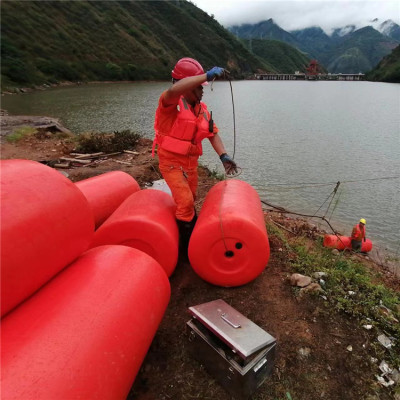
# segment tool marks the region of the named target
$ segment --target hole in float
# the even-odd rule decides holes
[[[234,252],[232,251],[226,251],[225,254],[226,257],[230,258],[234,256]]]
[[[235,244],[236,249],[241,249],[243,247],[242,243],[238,242]]]

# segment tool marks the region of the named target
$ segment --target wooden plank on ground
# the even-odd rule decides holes
[[[61,157],[60,160],[65,161],[66,161],[82,164],[88,164],[92,162],[89,160],[81,160],[73,158],[63,157]]]

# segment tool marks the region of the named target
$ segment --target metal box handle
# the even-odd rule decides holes
[[[221,316],[222,319],[231,326],[236,329],[240,328],[242,326],[239,324],[237,324],[231,321],[227,318],[226,313],[222,313]]]

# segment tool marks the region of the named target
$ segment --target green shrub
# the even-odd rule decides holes
[[[70,81],[79,80],[80,77],[78,72],[76,70],[70,63],[60,60],[51,60],[41,59],[38,63],[38,69],[46,75],[53,77],[58,80],[66,80]]]
[[[130,130],[125,130],[121,131],[116,131],[113,133],[99,133],[93,132],[80,135],[78,142],[78,151],[86,153],[105,152],[105,153],[118,152],[125,150],[133,150],[136,146],[141,137],[141,135]]]
[[[122,70],[120,66],[116,64],[112,63],[107,63],[106,66],[106,68],[108,75],[109,78],[115,80],[121,79],[122,75]]]

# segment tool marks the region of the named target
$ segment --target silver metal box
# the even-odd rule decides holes
[[[276,345],[276,339],[223,301],[220,299],[188,308],[193,318],[186,323],[189,329],[189,349],[194,358],[201,362],[208,371],[235,399],[247,399],[265,380],[271,371],[274,364]]]

